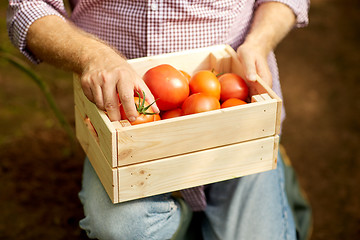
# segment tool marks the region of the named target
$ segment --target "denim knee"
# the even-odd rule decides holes
[[[161,195],[157,196],[113,205],[106,208],[95,205],[85,213],[86,217],[80,222],[80,226],[85,230],[90,238],[107,239],[130,239],[139,240],[144,239],[148,240],[155,239],[170,239],[176,231],[180,222],[180,205],[168,195]]]

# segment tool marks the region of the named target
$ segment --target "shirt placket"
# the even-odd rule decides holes
[[[147,54],[148,56],[155,55],[163,53],[163,29],[164,15],[163,0],[149,0],[148,3],[148,12],[147,17],[148,15],[147,24]]]

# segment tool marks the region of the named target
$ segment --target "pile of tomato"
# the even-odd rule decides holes
[[[153,113],[151,105],[139,96],[135,97],[135,101],[139,116],[136,121],[131,123],[132,125],[136,124],[181,116],[219,109],[238,105],[245,104],[248,97],[249,91],[248,87],[243,79],[239,76],[233,73],[227,73],[219,74],[212,70],[202,70],[195,73],[191,76],[187,73],[172,66],[167,64],[162,64],[150,69],[144,74],[143,79],[156,99],[156,103],[161,113]],[[121,115],[125,116],[123,109]]]

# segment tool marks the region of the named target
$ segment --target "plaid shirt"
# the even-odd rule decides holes
[[[270,0],[218,0],[214,1],[198,0],[134,0],[130,1],[108,0],[70,0],[73,7],[71,18],[67,15],[63,1],[55,0],[9,0],[9,7],[7,17],[7,21],[9,36],[14,45],[19,48],[21,52],[34,62],[41,62],[26,47],[26,36],[28,28],[35,20],[48,15],[57,15],[66,20],[71,21],[84,30],[95,35],[116,48],[129,59],[208,46],[223,43],[229,44],[235,49],[242,43],[249,28],[254,11],[259,5]],[[206,199],[203,186],[182,190],[182,195],[195,212],[206,208]],[[306,25],[308,21],[307,13],[309,5],[309,0],[276,0],[289,6],[297,16],[297,27]],[[267,60],[273,77],[273,89],[281,98],[281,92],[278,71],[275,57],[272,52]],[[282,110],[282,120],[286,114]]]

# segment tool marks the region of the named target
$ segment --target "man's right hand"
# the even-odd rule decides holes
[[[99,109],[107,111],[107,113],[111,121],[121,120],[119,108],[119,99],[123,107],[128,119],[133,122],[138,115],[134,101],[134,93],[137,92],[141,95],[145,91],[145,96],[148,102],[153,102],[154,98],[150,91],[142,79],[120,55],[110,48],[104,48],[97,52],[96,56],[92,56],[87,63],[81,75],[81,85],[84,92],[88,99],[96,104]],[[154,103],[153,109],[156,112],[160,111]]]

